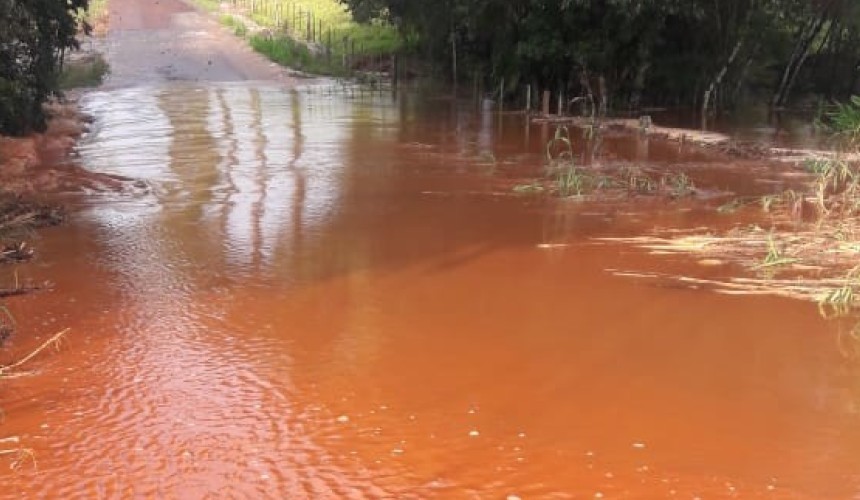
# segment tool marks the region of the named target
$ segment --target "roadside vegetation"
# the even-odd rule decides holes
[[[541,101],[544,91],[552,93],[553,112],[560,101],[562,110],[580,103],[577,98],[594,101],[601,113],[653,106],[681,106],[707,112],[735,107],[751,101],[762,101],[778,108],[812,94],[834,99],[858,92],[860,72],[860,3],[853,0],[700,0],[678,1],[648,0],[574,0],[547,2],[540,0],[504,0],[428,2],[424,0],[345,0],[357,19],[384,19],[396,27],[398,32],[417,41],[421,53],[443,71],[448,79],[495,92],[497,97],[523,101],[528,94],[524,88],[531,85],[533,105]]]
[[[26,2],[2,0],[0,4],[0,133],[10,135],[22,135],[35,131],[43,130],[45,126],[45,115],[41,105],[59,91],[62,62],[67,50],[78,48],[77,35],[80,29],[89,32],[89,27],[78,14],[88,8],[88,0],[70,0],[66,2],[58,2],[54,0],[30,0]]]
[[[246,37],[253,48],[275,62],[308,73],[338,76],[350,74],[355,70],[369,70],[390,69],[390,58],[403,48],[402,39],[390,24],[379,19],[356,22],[345,6],[337,0],[240,0],[229,3],[223,3],[213,0],[195,0],[201,7],[218,15],[222,23],[232,29],[237,36]]]

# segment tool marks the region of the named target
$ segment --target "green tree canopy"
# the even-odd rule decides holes
[[[76,38],[80,25],[78,13],[87,7],[88,0],[0,0],[0,132],[7,134],[21,134],[44,128],[44,117],[42,111],[42,103],[56,92],[63,54],[66,50],[79,47]]]
[[[530,83],[549,90],[565,89],[569,96],[600,88],[616,107],[637,106],[642,102],[653,104],[726,104],[749,92],[757,92],[779,106],[785,103],[792,90],[799,87],[832,96],[856,90],[860,57],[860,9],[858,0],[439,0],[342,0],[361,18],[384,17],[405,31],[417,34],[425,54],[440,63],[451,62],[456,49],[459,78],[470,77],[472,72],[497,81],[502,78],[513,84]],[[829,77],[816,79],[825,68]]]

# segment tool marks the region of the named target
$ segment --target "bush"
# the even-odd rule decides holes
[[[78,14],[88,7],[88,0],[30,0],[26,2],[14,0],[0,0],[0,76],[0,133],[15,135],[21,135],[44,128],[45,120],[41,104],[59,89],[61,59],[66,50],[79,47],[75,37],[81,26],[85,31],[89,29]]]

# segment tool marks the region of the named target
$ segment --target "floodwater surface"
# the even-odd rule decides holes
[[[16,436],[37,458],[12,471],[0,461],[0,478],[9,497],[322,498],[633,498],[759,496],[770,498],[852,497],[860,490],[860,377],[839,354],[833,328],[808,304],[770,297],[737,297],[613,276],[610,269],[645,270],[719,278],[739,271],[730,266],[704,267],[684,256],[658,256],[593,238],[642,234],[656,227],[729,227],[734,221],[699,202],[636,200],[615,204],[512,195],[509,181],[540,174],[548,130],[452,101],[326,84],[286,90],[276,85],[184,82],[92,92],[83,102],[97,123],[80,148],[80,163],[89,169],[143,179],[148,187],[132,194],[92,195],[75,201],[72,223],[42,233],[39,260],[18,270],[22,279],[53,281],[53,290],[9,302],[20,326],[4,356],[14,358],[61,328],[72,328],[63,348],[32,363],[33,375],[3,382],[0,399],[5,414],[0,436]],[[735,192],[762,190],[747,171],[660,143],[627,145],[608,138],[607,154],[672,169],[683,162],[697,181]],[[774,172],[759,164],[752,173],[763,179]]]

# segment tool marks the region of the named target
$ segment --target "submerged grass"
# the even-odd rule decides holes
[[[705,284],[719,291],[736,294],[773,294],[816,302],[822,316],[829,319],[853,320],[855,324],[840,340],[857,339],[856,349],[850,350],[860,355],[860,234],[860,163],[848,160],[860,152],[860,98],[855,97],[828,116],[828,125],[837,140],[840,153],[833,158],[809,162],[805,166],[812,177],[804,189],[790,190],[761,197],[738,198],[717,209],[723,213],[731,213],[740,209],[758,206],[769,217],[770,229],[766,230],[758,226],[741,226],[722,234],[669,234],[623,239],[657,253],[684,253],[734,262],[758,274],[757,278],[744,279],[736,278],[717,281],[697,280],[687,277],[675,277],[682,281]]]
[[[669,198],[682,198],[695,195],[697,191],[694,182],[683,172],[669,172],[659,169],[647,170],[641,167],[632,165],[596,166],[580,166],[576,164],[569,128],[560,125],[545,148],[546,164],[545,177],[514,186],[513,191],[521,194],[530,193],[548,192],[562,198],[589,196],[596,197],[643,196],[663,196]]]
[[[739,225],[728,231],[716,233],[705,230],[657,230],[652,235],[627,238],[597,238],[598,241],[626,242],[658,254],[686,254],[696,256],[703,265],[719,265],[731,263],[748,270],[747,276],[712,279],[683,276],[613,270],[616,275],[662,281],[673,281],[683,286],[735,295],[774,295],[816,303],[821,317],[835,322],[838,350],[847,360],[860,361],[860,231],[860,159],[860,98],[855,97],[848,103],[839,106],[825,118],[828,130],[832,133],[835,156],[809,162],[804,167],[812,178],[801,187],[759,197],[742,197],[731,200],[717,209],[719,213],[729,214],[742,210],[760,210],[764,216],[759,225]],[[685,190],[685,180],[680,177],[664,181],[680,193]],[[635,178],[636,174],[628,173],[629,178]]]

